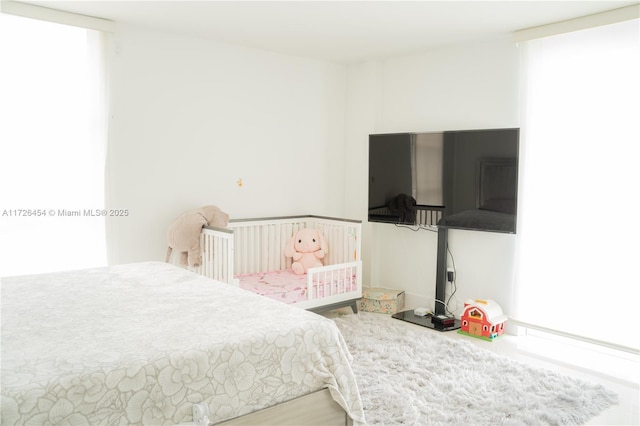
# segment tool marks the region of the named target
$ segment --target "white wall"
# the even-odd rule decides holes
[[[415,232],[386,224],[366,223],[367,205],[368,135],[372,133],[504,127],[518,127],[518,65],[516,47],[506,39],[455,47],[397,59],[344,66],[119,25],[116,35],[111,90],[112,109],[108,174],[108,207],[128,209],[131,216],[108,221],[110,263],[164,259],[166,228],[182,211],[206,204],[216,204],[235,218],[309,213],[363,219],[363,252],[365,285],[405,289],[409,306],[433,305],[437,234],[427,231]],[[452,230],[449,241],[458,272],[458,298],[493,298],[509,311],[515,236]]]
[[[362,220],[362,242],[363,282],[366,287],[373,281],[371,276],[372,270],[371,265],[373,246],[373,224],[367,223],[368,185],[368,134],[379,132],[381,119],[383,82],[381,64],[372,62],[351,66],[348,73],[347,98],[347,107],[346,114],[347,120],[345,144],[348,161],[346,166],[345,195],[345,215],[352,218]]]
[[[312,213],[344,217],[345,146],[346,66],[288,56],[120,25],[115,36],[115,51],[112,60],[110,142],[108,162],[108,207],[129,210],[127,218],[111,218],[108,223],[109,263],[164,259],[166,230],[175,217],[186,210],[208,204],[217,205],[234,218]]]
[[[414,132],[505,127],[519,127],[518,95],[519,85],[517,48],[508,39],[447,48],[418,55],[349,67],[349,87],[350,93],[347,117],[347,143],[350,151],[366,161],[368,153],[368,133]],[[437,234],[429,231],[416,232],[388,224],[366,224],[368,231],[363,238],[365,245],[365,285],[404,289],[407,294],[407,306],[411,308],[425,304],[433,308],[435,292]],[[515,239],[515,235],[452,230],[449,234],[450,247],[457,269],[457,292],[458,306],[452,306],[459,313],[466,298],[488,298],[496,300],[507,313],[510,309]],[[363,176],[358,179],[352,179],[347,191],[347,198],[359,199],[360,218],[366,220],[367,169],[359,168]],[[354,81],[360,89],[353,89]]]

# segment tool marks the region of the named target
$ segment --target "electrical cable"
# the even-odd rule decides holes
[[[445,308],[449,313],[449,314],[453,315],[452,311],[449,308],[449,307],[451,300],[454,296],[457,291],[456,278],[457,280],[457,274],[454,257],[450,249],[448,243],[446,247],[448,255],[450,256],[453,270],[453,280],[451,281],[450,282],[452,286],[452,292],[447,300],[447,303],[445,304]]]
[[[437,232],[437,229],[433,229],[433,226],[429,225],[415,225],[415,228],[410,225],[400,224],[396,223],[394,224],[396,227],[408,229],[415,232],[422,230],[424,230],[432,232]]]

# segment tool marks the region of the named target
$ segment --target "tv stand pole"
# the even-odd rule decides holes
[[[413,312],[413,310],[396,313],[391,317],[433,329],[439,331],[449,331],[459,329],[461,326],[460,321],[456,319],[454,325],[445,326],[432,317],[442,315],[447,315],[446,308],[447,263],[447,259],[448,229],[444,227],[438,227],[437,254],[436,277],[434,314],[425,316],[416,316]]]
[[[437,251],[436,280],[435,292],[434,313],[436,315],[446,315],[446,295],[447,273],[447,259],[448,229],[443,227],[438,227]]]

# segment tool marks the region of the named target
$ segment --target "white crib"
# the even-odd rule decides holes
[[[361,221],[314,216],[285,217],[231,220],[227,228],[204,227],[201,233],[202,264],[195,270],[200,274],[227,283],[313,311],[322,311],[349,305],[357,313],[356,301],[362,297],[361,226]],[[292,259],[284,256],[284,247],[295,232],[303,228],[316,228],[322,231],[328,241],[328,251],[324,259],[324,266],[309,269],[306,275],[296,275],[291,269]]]

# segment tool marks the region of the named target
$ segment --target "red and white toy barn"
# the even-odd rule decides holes
[[[461,329],[457,332],[470,336],[492,341],[502,335],[504,331],[505,323],[507,319],[499,305],[494,300],[469,299],[464,302],[464,309],[461,318]]]

